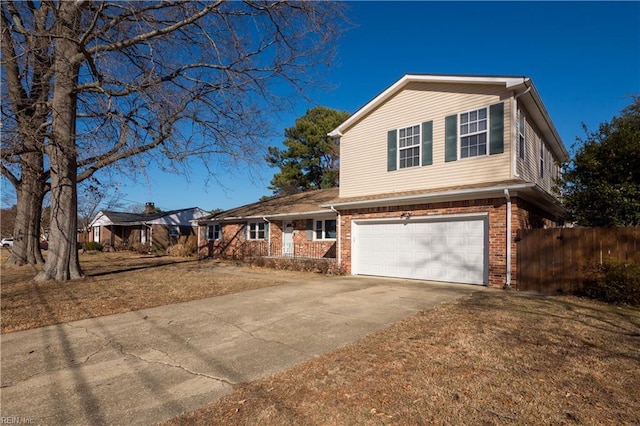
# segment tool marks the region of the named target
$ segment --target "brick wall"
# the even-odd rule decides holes
[[[261,240],[247,241],[244,236],[242,223],[225,223],[222,227],[222,239],[213,241],[207,241],[206,226],[200,227],[198,247],[199,245],[201,255],[231,259],[241,259],[247,256],[283,256],[283,228],[285,221],[271,221],[269,225],[269,241]],[[324,258],[334,258],[336,242],[332,240],[322,241],[307,240],[306,227],[306,219],[290,221],[294,227],[293,240],[295,257]]]
[[[496,287],[502,287],[506,279],[506,198],[493,198],[487,199],[470,200],[400,206],[365,208],[342,211],[340,216],[342,240],[341,251],[342,266],[349,274],[351,270],[351,226],[353,220],[381,218],[391,218],[398,219],[403,212],[410,212],[413,216],[484,213],[488,213],[489,253],[489,262],[488,278],[489,286]],[[544,217],[542,212],[527,203],[512,196],[512,254],[511,263],[513,280],[516,275],[517,246],[515,242],[515,238],[521,228],[531,227],[533,223],[545,223],[550,221]]]

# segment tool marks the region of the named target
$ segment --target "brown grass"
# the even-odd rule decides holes
[[[411,317],[348,346],[316,358],[268,378],[239,386],[228,396],[197,411],[172,419],[168,425],[204,424],[251,425],[442,424],[640,424],[640,310],[606,305],[571,297],[540,297],[490,289]],[[314,274],[251,268],[177,258],[111,253],[82,256],[82,263],[88,278],[67,284],[30,282],[36,271],[23,268],[2,267],[2,333],[84,318],[184,301],[283,283],[294,277],[318,277]]]
[[[309,361],[269,378],[241,386],[228,396],[195,412],[173,419],[168,425],[207,424],[244,425],[340,425],[497,424],[640,424],[640,311],[613,307],[569,297],[542,298],[505,292],[500,290],[488,290],[409,318],[389,328],[373,334],[349,346]]]
[[[283,271],[278,272],[264,268],[249,268],[211,261],[199,261],[195,258],[143,255],[130,252],[102,253],[81,253],[81,265],[86,275],[84,279],[63,283],[50,282],[38,283],[31,280],[38,271],[32,267],[18,267],[5,265],[4,261],[8,258],[6,250],[3,250],[0,293],[1,333],[7,333],[71,321],[160,306],[283,284],[293,277],[317,277],[317,274]]]

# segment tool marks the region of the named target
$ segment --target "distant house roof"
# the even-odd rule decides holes
[[[270,198],[265,200],[231,209],[202,218],[200,222],[225,221],[229,221],[249,219],[274,218],[282,219],[321,214],[332,214],[331,209],[320,207],[321,204],[325,204],[338,197],[338,188],[307,191],[294,194]]]
[[[207,214],[205,211],[197,207],[181,209],[163,212],[156,212],[147,214],[143,213],[134,213],[104,210],[99,212],[91,222],[89,226],[105,226],[109,225],[130,226],[146,224],[160,224],[189,226],[191,221],[199,219]]]

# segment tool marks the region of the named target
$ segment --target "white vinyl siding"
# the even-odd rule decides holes
[[[558,161],[553,154],[546,142],[541,136],[541,132],[536,128],[525,113],[520,113],[524,115],[524,161],[518,153],[517,160],[517,173],[519,177],[527,181],[536,183],[543,189],[551,194],[555,194],[554,188],[555,184],[555,180],[559,174]]]
[[[403,90],[344,132],[340,142],[341,150],[341,170],[340,197],[364,196],[376,194],[447,187],[505,180],[511,179],[511,107],[509,102],[504,103],[504,153],[444,163],[445,117],[502,102],[510,96],[509,92],[497,86],[487,85],[469,85],[438,83],[411,83]],[[433,164],[428,167],[399,168],[392,173],[387,173],[387,130],[402,128],[410,124],[423,122],[428,120],[433,122]]]

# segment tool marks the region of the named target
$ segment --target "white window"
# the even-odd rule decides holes
[[[173,238],[177,238],[181,236],[180,226],[174,225],[173,226],[169,226],[169,236]]]
[[[544,141],[541,138],[540,143],[540,169],[539,167],[540,174],[540,178],[543,178],[544,176],[545,155]]]
[[[315,220],[315,240],[336,240],[336,222],[335,218],[330,220]]]
[[[420,125],[415,125],[409,127],[398,129],[398,142],[399,168],[406,168],[420,165],[420,146],[421,134]]]
[[[96,242],[100,242],[100,228],[99,226],[95,226],[94,228],[93,226],[93,241]]]
[[[249,240],[262,240],[266,239],[266,222],[249,222],[248,225],[248,232],[247,236]]]
[[[480,109],[466,112],[459,115],[460,153],[460,158],[468,158],[487,154],[488,128],[488,123],[487,108]]]
[[[141,227],[140,239],[140,243],[142,244],[146,244],[147,242],[147,229],[148,228],[144,227],[142,229]]]
[[[211,224],[207,226],[207,239],[210,240],[217,240],[221,239],[222,233],[221,224]]]
[[[525,152],[526,146],[525,142],[526,126],[525,116],[521,110],[519,110],[519,125],[518,129],[519,133],[519,158],[525,161]]]

